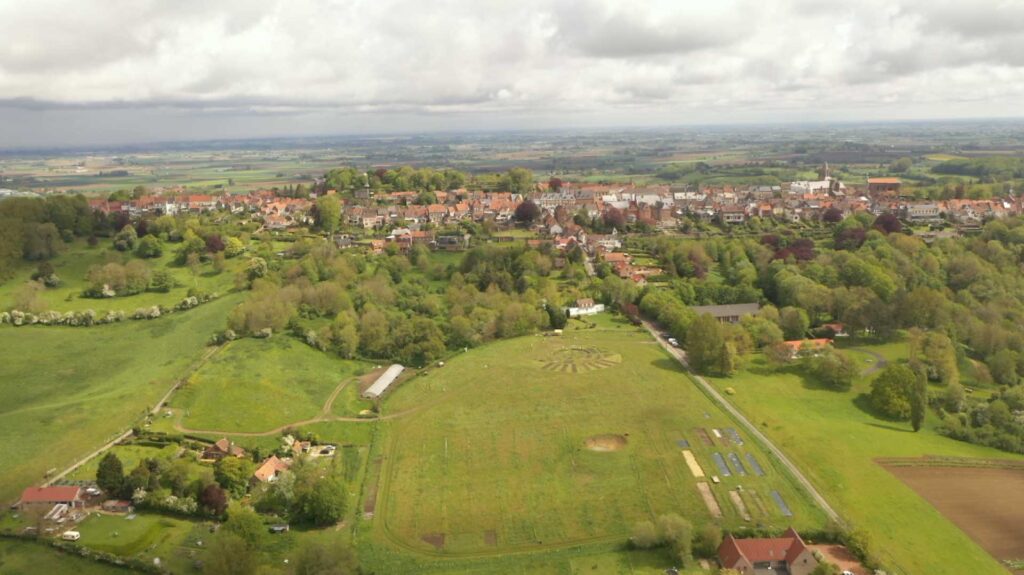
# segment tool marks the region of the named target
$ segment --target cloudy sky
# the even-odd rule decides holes
[[[1013,0],[716,0],[409,0],[0,0],[0,148],[250,137],[534,128],[658,126],[724,123],[1018,117],[1024,109],[1024,2]]]

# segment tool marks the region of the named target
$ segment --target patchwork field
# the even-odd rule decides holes
[[[665,513],[679,513],[698,525],[712,520],[733,529],[747,524],[778,528],[818,528],[825,518],[758,445],[746,440],[743,433],[729,434],[738,426],[711,403],[652,339],[635,327],[600,316],[597,329],[569,330],[561,337],[530,336],[494,343],[454,358],[426,376],[411,379],[386,399],[385,414],[417,410],[382,424],[384,451],[370,475],[380,475],[379,485],[372,482],[364,498],[364,513],[372,513],[374,532],[401,547],[430,555],[473,557],[605,542],[622,544],[634,523]],[[722,517],[717,520],[702,497],[697,485],[705,483]],[[695,477],[682,451],[688,450],[708,476]],[[711,484],[711,475],[720,475],[721,484]],[[722,456],[724,471],[714,461]]]
[[[24,487],[39,480],[49,468],[63,468],[130,426],[170,388],[174,381],[184,377],[206,350],[209,337],[224,326],[224,316],[240,299],[236,296],[228,296],[186,312],[159,319],[85,328],[47,327],[0,327],[0,349],[4,349],[4,359],[0,365],[0,455],[5,463],[0,473],[0,501],[12,501]]]
[[[369,364],[339,359],[286,336],[276,336],[269,339],[243,339],[232,342],[189,378],[188,384],[176,393],[171,402],[183,427],[192,430],[206,430],[232,432],[265,432],[332,412],[334,403],[345,404],[355,401],[347,395],[340,400],[333,395],[340,385],[355,386],[354,378],[370,369]]]
[[[874,461],[884,457],[919,457],[930,455],[1000,459],[1020,459],[1006,453],[945,438],[935,432],[929,419],[918,434],[911,431],[909,423],[893,423],[878,419],[865,409],[864,395],[869,389],[870,377],[860,377],[849,392],[830,391],[794,373],[778,373],[770,370],[762,357],[754,357],[745,369],[730,378],[709,378],[719,389],[734,388],[730,400],[748,415],[796,463],[846,520],[871,533],[874,551],[896,574],[941,573],[1006,574],[998,562],[924,499]],[[907,354],[903,343],[883,346],[867,346],[849,353],[868,370],[875,360],[868,352],[875,352],[893,362]]]
[[[991,554],[1001,560],[1020,563],[1024,556],[1024,538],[1021,533],[1024,522],[1024,466],[1013,469],[930,466],[886,465],[889,471],[917,492]],[[1014,570],[1015,573],[1024,573],[1024,568]]]

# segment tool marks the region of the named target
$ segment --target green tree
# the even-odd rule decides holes
[[[163,245],[159,238],[151,234],[145,236],[139,241],[135,252],[136,256],[143,258],[156,258],[162,256],[163,252]]]
[[[261,517],[249,507],[238,506],[229,511],[228,517],[222,527],[223,531],[239,537],[251,550],[259,550],[264,546],[267,536],[267,529]]]
[[[654,524],[650,521],[641,521],[634,525],[630,539],[630,543],[636,548],[645,549],[651,548],[660,544],[660,537]]]
[[[821,561],[810,573],[810,575],[840,575],[841,572],[839,567],[834,564],[827,561]]]
[[[787,340],[795,340],[804,339],[810,324],[807,313],[802,309],[790,306],[780,309],[780,326]]]
[[[534,186],[533,175],[530,170],[523,168],[512,168],[503,175],[499,182],[500,190],[508,192],[522,194],[532,191]]]
[[[295,517],[300,521],[320,527],[335,524],[344,517],[346,492],[344,479],[339,472],[333,470],[324,477],[299,477],[296,482],[294,512]],[[312,470],[311,474],[317,474],[318,470]]]
[[[225,247],[224,251],[225,257],[230,258],[236,257],[244,252],[245,247],[242,241],[238,238],[230,235],[225,241]]]
[[[708,523],[701,527],[697,532],[694,537],[693,551],[696,556],[704,558],[712,558],[716,557],[717,551],[723,539],[723,534],[721,528],[716,525]]]
[[[253,549],[240,537],[234,533],[221,531],[213,537],[211,542],[203,556],[203,575],[254,575],[259,568],[259,556],[257,551]]]
[[[293,575],[352,575],[358,573],[358,564],[350,546],[340,537],[336,536],[326,540],[309,540],[304,544],[300,546],[296,553],[293,570]]]
[[[131,251],[135,247],[138,237],[136,230],[131,224],[127,224],[114,236],[114,248],[120,251]]]
[[[670,550],[682,565],[688,565],[692,559],[693,526],[690,522],[676,514],[666,514],[658,517],[657,522],[658,532],[662,541],[669,546]]]
[[[97,486],[109,496],[118,497],[121,495],[125,482],[124,469],[122,463],[116,454],[109,450],[103,457],[98,464],[96,478]]]
[[[915,378],[910,400],[911,412],[911,422],[914,432],[919,431],[922,426],[925,419],[928,402],[927,397],[927,380],[922,374]]]
[[[816,357],[812,357],[808,361],[811,374],[823,384],[832,389],[840,391],[848,391],[852,386],[853,381],[859,373],[859,369],[856,363],[846,354],[837,350],[825,350]]]
[[[1018,363],[1018,357],[1016,353],[1009,349],[1002,349],[986,358],[986,363],[993,379],[998,385],[1017,385],[1019,377],[1017,369]]]
[[[706,374],[722,366],[722,356],[725,346],[724,336],[719,322],[709,314],[702,314],[692,323],[687,331],[686,342],[687,359],[691,367],[699,373]]]
[[[241,497],[245,495],[249,481],[255,469],[254,463],[246,459],[234,457],[225,457],[214,465],[214,477],[217,483],[237,497]]]
[[[341,205],[336,195],[328,195],[320,198],[316,201],[316,224],[319,229],[329,234],[333,234],[338,228],[340,223],[341,209]]]
[[[911,404],[913,393],[917,380],[917,374],[907,366],[896,364],[890,364],[879,374],[871,384],[870,401],[874,408],[887,417],[899,420],[907,420],[911,415]]]

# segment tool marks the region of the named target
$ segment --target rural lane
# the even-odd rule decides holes
[[[712,399],[718,403],[729,413],[753,436],[758,440],[788,469],[793,476],[808,492],[818,505],[834,521],[841,522],[838,514],[794,463],[765,435],[721,394],[702,377],[693,372],[686,361],[685,354],[681,349],[672,346],[662,338],[655,326],[647,320],[643,320],[643,325],[661,346],[673,356]]]

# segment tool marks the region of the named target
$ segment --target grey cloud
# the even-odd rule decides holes
[[[813,104],[823,116],[895,117],[920,114],[921,105],[959,115],[984,115],[1017,108],[1024,85],[1024,4],[1004,1],[860,0],[852,4],[817,0],[518,0],[421,2],[413,0],[243,0],[166,2],[137,0],[0,0],[5,36],[0,46],[0,112],[8,122],[3,138],[70,138],[52,118],[73,118],[77,136],[114,139],[259,134],[357,128],[366,125],[392,131],[444,124],[445,116],[481,128],[533,122],[551,126],[607,122],[655,124],[678,117],[773,120]]]

